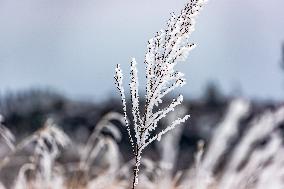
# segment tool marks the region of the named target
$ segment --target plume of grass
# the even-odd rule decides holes
[[[121,134],[119,130],[118,131],[117,126],[110,122],[113,120],[117,120],[123,124],[125,124],[124,117],[120,114],[115,112],[111,112],[103,116],[103,117],[97,124],[94,130],[88,140],[83,150],[80,161],[80,166],[84,169],[88,167],[92,161],[96,156],[101,146],[103,145],[101,140],[97,140],[101,138],[102,138],[101,133],[101,131],[106,130],[112,133],[117,140],[121,140]]]
[[[37,188],[40,186],[48,189],[57,184],[61,186],[63,182],[59,175],[53,175],[57,172],[54,171],[54,164],[56,159],[60,153],[60,149],[66,147],[70,142],[69,137],[61,130],[57,127],[51,119],[48,119],[45,124],[43,128],[42,128],[36,132],[31,136],[23,140],[18,146],[19,150],[26,147],[33,147],[33,154],[31,157],[31,163],[23,165],[19,173],[19,175],[15,185],[15,187],[26,189],[27,188]],[[34,178],[31,180],[27,181],[26,172],[30,171]]]
[[[2,115],[0,113],[0,136],[2,137],[4,141],[10,149],[10,150],[14,151],[15,149],[15,137],[10,130],[3,125],[3,123],[4,119]]]
[[[195,172],[196,177],[191,181],[194,186],[198,186],[198,188],[203,189],[207,188],[209,183],[211,183],[213,175],[214,170],[219,162],[220,157],[224,154],[230,143],[230,139],[236,135],[238,126],[242,118],[246,116],[249,111],[250,106],[248,101],[241,99],[234,99],[231,103],[223,120],[217,127],[214,132],[211,140],[209,144],[208,149],[204,158],[202,162],[198,163],[198,167]],[[201,179],[205,182],[200,182]]]
[[[274,160],[281,160],[274,158],[278,156],[278,153],[282,153],[284,149],[283,149],[281,136],[277,128],[284,120],[284,106],[274,112],[268,111],[263,115],[259,118],[254,121],[249,129],[246,134],[237,146],[233,153],[231,158],[224,172],[221,180],[219,185],[221,189],[225,189],[235,187],[244,188],[248,187],[247,185],[251,184],[250,182],[256,183],[261,182],[259,174],[266,171],[267,164],[271,159],[270,165],[268,166],[273,166],[274,163],[280,163]],[[268,137],[269,140],[266,145],[262,148],[253,148],[258,142]],[[283,166],[279,166],[279,170],[282,174]],[[275,178],[272,178],[276,183],[280,181],[275,179]],[[258,186],[248,186],[251,188],[255,188]]]
[[[280,107],[275,111],[268,111],[256,118],[250,123],[250,126],[233,149],[231,155],[226,154],[228,148],[232,147],[228,145],[238,132],[238,127],[241,119],[245,117],[249,111],[249,103],[241,99],[235,99],[230,105],[228,109],[227,114],[221,123],[217,127],[214,132],[205,154],[202,145],[196,155],[195,166],[190,169],[187,175],[178,188],[203,189],[242,189],[277,188],[282,188],[283,184],[284,169],[283,154],[284,150],[282,136],[278,127],[284,122],[284,107]],[[223,170],[217,175],[215,172],[216,166],[218,166],[223,155],[227,155],[228,160]],[[260,141],[266,141],[264,143]]]
[[[120,152],[117,145],[116,141],[121,140],[121,134],[116,125],[114,125],[111,121],[115,120],[120,122],[121,124],[125,124],[123,115],[115,112],[110,112],[103,116],[97,124],[94,130],[88,139],[82,150],[81,149],[79,167],[72,176],[71,181],[68,185],[69,188],[92,188],[96,185],[96,188],[104,188],[114,183],[118,183],[117,178],[117,171],[120,167]],[[104,131],[109,133],[114,137],[106,136],[101,132]],[[94,168],[94,163],[98,166]],[[100,166],[103,166],[103,168],[99,169]],[[95,178],[91,177],[96,174]],[[77,150],[80,151],[80,149]]]
[[[110,188],[115,183],[118,185],[123,183],[117,180],[116,176],[116,172],[119,170],[120,164],[120,159],[119,155],[120,155],[118,147],[116,143],[113,139],[109,137],[106,137],[102,139],[106,148],[106,152],[105,150],[104,155],[102,158],[104,162],[104,164],[107,164],[107,166],[95,179],[91,179],[89,183],[87,188],[91,189],[94,188],[102,189],[106,188]]]
[[[188,42],[189,35],[194,31],[195,23],[195,19],[204,4],[204,0],[190,0],[178,16],[172,13],[172,17],[168,21],[166,29],[158,32],[155,37],[148,41],[147,50],[145,57],[146,73],[146,91],[144,112],[141,113],[138,89],[139,84],[138,79],[138,72],[136,66],[136,60],[133,58],[131,62],[131,76],[130,89],[132,105],[132,113],[134,126],[130,127],[128,120],[127,122],[125,91],[123,87],[123,75],[119,64],[118,66],[117,64],[115,76],[116,85],[120,93],[122,101],[125,118],[126,126],[129,136],[130,142],[132,146],[135,158],[134,176],[132,189],[138,184],[138,175],[141,159],[142,151],[155,140],[160,140],[162,136],[174,128],[181,123],[186,121],[189,117],[189,115],[177,119],[164,129],[157,134],[153,134],[157,127],[159,120],[165,117],[169,112],[174,111],[175,107],[182,103],[183,99],[183,95],[180,95],[175,99],[165,108],[159,110],[159,104],[163,102],[163,97],[172,92],[175,88],[183,86],[185,83],[184,74],[175,70],[175,65],[180,61],[184,61],[189,53],[195,46],[194,44]],[[132,132],[134,133],[134,137],[132,136]]]

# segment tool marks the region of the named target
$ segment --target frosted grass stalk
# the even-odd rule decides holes
[[[183,86],[186,82],[183,73],[175,70],[175,67],[178,62],[186,60],[188,53],[196,46],[188,41],[190,35],[194,30],[196,17],[206,1],[202,0],[189,0],[189,1],[177,17],[174,13],[169,20],[165,29],[158,31],[154,38],[153,38],[148,41],[147,50],[144,62],[146,66],[146,85],[145,106],[143,107],[143,111],[141,110],[138,91],[139,87],[137,64],[136,60],[132,57],[130,76],[130,94],[132,107],[133,127],[131,127],[128,121],[128,116],[126,112],[126,97],[123,85],[123,75],[119,64],[117,66],[115,72],[115,82],[121,96],[125,119],[126,127],[135,157],[135,161],[133,185],[134,189],[138,182],[138,175],[142,153],[143,149],[156,140],[160,140],[162,136],[180,124],[186,121],[190,116],[186,115],[173,121],[168,127],[154,135],[156,129],[159,121],[169,113],[175,110],[175,107],[181,104],[184,96],[180,95],[175,99],[174,98],[168,107],[161,109],[159,105],[163,102],[164,97],[178,87]]]

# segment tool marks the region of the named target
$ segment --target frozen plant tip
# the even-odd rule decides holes
[[[138,182],[138,173],[143,149],[156,140],[160,140],[163,135],[188,119],[189,115],[177,119],[171,124],[163,130],[157,134],[154,134],[159,121],[172,111],[174,111],[175,107],[181,104],[184,96],[180,95],[169,104],[166,108],[160,109],[159,103],[161,105],[163,97],[173,91],[175,88],[183,86],[186,82],[185,81],[184,74],[175,70],[175,66],[179,61],[183,61],[187,58],[189,51],[193,49],[195,45],[188,42],[189,35],[194,31],[195,23],[195,19],[205,2],[204,0],[190,0],[182,10],[179,16],[173,14],[167,23],[166,30],[160,30],[153,38],[148,41],[147,50],[145,57],[146,73],[146,90],[144,111],[141,111],[138,90],[139,85],[136,64],[137,66],[136,60],[133,58],[131,62],[130,83],[130,91],[132,106],[132,114],[134,127],[130,127],[128,120],[125,95],[125,91],[123,87],[123,75],[119,64],[117,66],[115,72],[115,77],[116,85],[120,93],[122,101],[126,125],[126,126],[135,157],[135,162],[133,187],[134,189]],[[134,132],[134,137],[132,135]]]

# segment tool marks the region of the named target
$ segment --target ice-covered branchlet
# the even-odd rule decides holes
[[[138,184],[138,174],[140,163],[142,150],[155,140],[160,140],[163,135],[174,128],[181,123],[186,121],[191,116],[187,115],[181,118],[178,118],[162,131],[155,135],[153,134],[158,124],[159,120],[167,116],[169,112],[174,111],[175,107],[181,104],[184,96],[180,95],[175,99],[165,108],[159,110],[159,106],[163,101],[163,97],[173,91],[175,88],[183,86],[186,82],[183,73],[175,70],[175,67],[178,62],[183,61],[187,58],[189,51],[193,49],[196,46],[188,41],[189,36],[194,30],[196,17],[203,6],[206,0],[190,0],[178,16],[173,14],[167,23],[166,30],[160,30],[153,38],[148,41],[147,50],[145,57],[146,73],[146,95],[145,97],[146,103],[143,111],[141,111],[138,90],[139,83],[137,73],[136,60],[133,58],[131,62],[130,93],[132,104],[133,127],[130,127],[127,114],[126,113],[126,106],[125,91],[123,87],[123,75],[119,64],[118,66],[117,64],[115,76],[116,85],[120,93],[122,100],[123,108],[125,116],[126,126],[134,153],[136,161],[134,172],[134,177],[133,188]],[[132,137],[132,132],[136,134]]]

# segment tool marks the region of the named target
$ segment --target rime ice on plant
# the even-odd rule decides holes
[[[189,35],[194,31],[195,19],[205,2],[204,0],[190,0],[182,10],[179,16],[173,14],[167,23],[166,30],[160,30],[153,38],[148,41],[147,50],[145,57],[146,73],[146,101],[144,111],[141,112],[140,107],[138,89],[139,85],[136,64],[136,60],[133,58],[131,62],[131,73],[130,90],[132,105],[132,112],[134,127],[130,127],[127,117],[126,110],[126,103],[125,94],[122,81],[123,77],[122,71],[119,64],[116,68],[115,78],[117,87],[119,89],[122,101],[126,124],[126,126],[134,153],[136,162],[134,170],[134,177],[133,188],[138,184],[138,174],[140,163],[142,150],[155,140],[160,140],[163,135],[174,128],[181,123],[186,121],[189,117],[189,115],[177,119],[165,129],[155,135],[153,134],[156,129],[158,123],[162,118],[166,117],[169,112],[174,111],[175,107],[181,104],[184,96],[180,95],[175,99],[165,108],[159,109],[159,104],[161,104],[164,96],[173,91],[175,88],[183,86],[186,82],[185,81],[184,74],[175,70],[176,62],[184,61],[188,55],[189,51],[193,49],[195,45],[188,42]],[[132,129],[135,137],[135,141],[133,140]],[[158,109],[157,112],[153,109]]]

